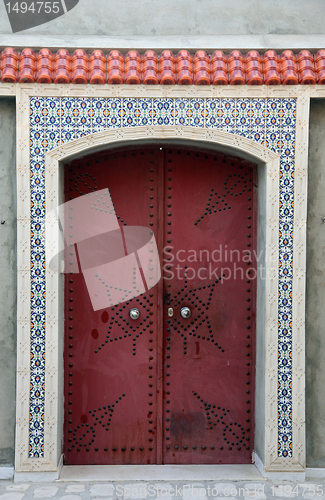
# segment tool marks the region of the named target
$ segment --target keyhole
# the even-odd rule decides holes
[[[199,355],[200,349],[200,343],[197,341],[195,342],[196,346],[196,355]]]

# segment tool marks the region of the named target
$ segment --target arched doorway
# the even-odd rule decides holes
[[[97,153],[68,163],[65,170],[65,187],[66,201],[109,188],[110,205],[107,212],[116,214],[120,235],[114,243],[102,236],[89,247],[99,260],[109,249],[111,262],[123,258],[117,249],[118,244],[125,257],[137,252],[128,251],[127,236],[129,227],[146,227],[154,234],[162,266],[162,279],[150,289],[150,273],[137,258],[134,266],[136,287],[141,283],[145,289],[136,288],[137,295],[122,296],[119,303],[95,310],[83,272],[66,273],[65,295],[65,459],[68,464],[250,463],[253,446],[254,361],[256,266],[256,239],[255,166],[251,163],[232,156],[184,148],[151,146]],[[79,269],[83,269],[81,260],[86,255],[77,243],[76,253]],[[134,319],[130,317],[130,309],[138,309],[140,316]],[[95,203],[103,204],[102,194]],[[107,279],[103,286],[113,287]]]

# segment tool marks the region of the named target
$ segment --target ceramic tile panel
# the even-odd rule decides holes
[[[152,125],[175,125],[175,114],[176,116],[175,108],[175,104],[174,99],[166,98],[164,99],[153,99],[153,104],[151,112],[152,114]]]
[[[30,173],[31,207],[30,211],[31,225],[31,336],[30,387],[29,458],[44,457],[45,348],[46,321],[45,300],[44,237],[45,203],[44,154],[58,145],[92,133],[114,128],[154,125],[178,125],[221,130],[246,137],[266,146],[281,156],[279,195],[280,205],[279,234],[279,292],[278,305],[279,309],[278,346],[278,457],[293,457],[292,430],[292,312],[294,187],[296,117],[296,100],[292,98],[240,98],[167,98],[47,97],[30,97]]]

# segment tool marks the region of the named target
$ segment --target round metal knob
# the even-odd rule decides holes
[[[130,318],[134,320],[138,319],[140,315],[140,313],[139,309],[135,308],[132,308],[129,313]]]
[[[184,318],[189,318],[191,315],[191,310],[187,307],[183,307],[180,312],[181,316]]]

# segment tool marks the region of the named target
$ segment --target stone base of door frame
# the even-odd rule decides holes
[[[216,481],[220,480],[239,481],[265,481],[266,479],[260,472],[255,464],[228,464],[206,465],[83,465],[63,466],[63,456],[62,454],[56,471],[40,471],[26,472],[20,471],[14,473],[14,483],[29,482],[51,482],[55,481],[70,482],[81,482],[122,481],[192,481]],[[12,476],[5,478],[12,479]]]
[[[219,464],[217,465],[124,465],[85,466],[63,466],[59,481],[70,482],[78,481],[82,482],[97,481],[199,481],[216,481],[220,480],[235,481],[265,481],[254,464],[241,464],[237,465]]]
[[[67,466],[63,466],[63,456],[62,454],[56,471],[14,472],[13,466],[0,466],[0,479],[14,479],[14,483],[25,482],[47,482],[60,481],[64,482],[119,481],[137,480],[146,481],[171,481],[175,480],[182,481],[208,481],[212,480],[247,481],[264,481],[268,480],[279,481],[283,480],[290,481],[303,481],[307,478],[325,478],[325,468],[308,468],[304,471],[298,472],[266,472],[262,460],[255,452],[253,456],[254,464],[186,465],[127,465],[123,466],[119,465]]]
[[[52,482],[58,480],[60,476],[62,470],[63,464],[63,455],[61,455],[57,468],[57,470],[49,471],[31,471],[33,472],[28,471],[24,472],[25,471],[18,471],[20,472],[15,471],[14,476],[14,483],[29,482],[36,482],[34,483],[43,482]]]
[[[268,480],[275,481],[304,481],[307,476],[307,470],[303,470],[298,472],[281,472],[277,471],[273,472],[265,471],[264,464],[259,456],[254,452],[254,459],[255,465],[258,470],[262,476]]]
[[[325,468],[306,468],[306,472],[289,473],[271,472],[273,473],[264,472],[264,466],[260,458],[255,453],[255,464],[249,465],[225,465],[203,466],[199,465],[195,466],[114,466],[94,466],[62,466],[62,457],[57,471],[53,472],[14,472],[14,465],[0,465],[0,480],[10,480],[14,479],[14,483],[25,482],[47,482],[60,481],[64,482],[85,481],[105,481],[110,480],[114,481],[125,480],[214,480],[233,480],[231,481],[249,480],[260,481],[273,480],[302,481],[313,478],[318,479],[325,479]],[[209,474],[203,470],[205,468],[210,468]],[[180,475],[180,467],[184,469]]]

